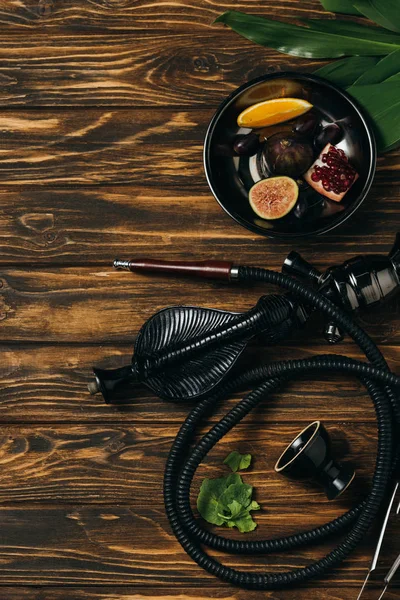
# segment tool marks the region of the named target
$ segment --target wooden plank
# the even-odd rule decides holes
[[[46,185],[59,186],[64,184],[78,186],[138,182],[152,186],[187,185],[196,186],[197,182],[204,189],[201,154],[205,126],[211,117],[213,111],[178,111],[169,109],[156,111],[152,110],[130,111],[126,110],[60,111],[21,112],[5,116],[3,144],[0,154],[0,174],[3,185],[31,186]]]
[[[146,511],[151,497],[153,507],[162,509],[162,476],[168,453],[177,432],[177,426],[143,424],[128,426],[14,426],[2,426],[0,438],[0,502],[8,504],[27,502],[86,504],[126,503],[134,505],[137,510]],[[230,472],[222,461],[233,450],[253,454],[252,467],[244,473],[244,480],[255,488],[258,502],[264,507],[260,518],[274,506],[274,513],[289,500],[296,504],[296,511],[308,511],[313,504],[318,519],[332,508],[320,487],[288,480],[274,471],[274,465],[287,445],[302,430],[304,423],[268,424],[260,429],[259,411],[237,426],[217,444],[198,469],[193,487],[194,504],[202,479],[220,477]],[[336,423],[329,424],[328,429],[337,458],[353,465],[357,474],[356,479],[349,490],[334,506],[339,514],[365,497],[374,467],[377,435],[375,423]]]
[[[194,563],[183,551],[169,529],[164,512],[150,506],[146,512],[137,510],[134,506],[117,506],[113,503],[108,506],[75,506],[55,507],[48,505],[1,508],[0,515],[2,526],[2,545],[0,549],[0,573],[3,585],[137,585],[145,586],[149,591],[155,588],[170,589],[175,586],[179,589],[187,587],[213,589],[219,584],[221,588],[229,589]],[[291,505],[268,511],[263,518],[259,517],[259,526],[250,536],[250,540],[296,532],[331,518],[337,513],[337,508],[331,508],[316,516],[315,505],[308,505],[308,510],[301,513]],[[224,564],[257,572],[280,572],[301,567],[314,561],[316,556],[322,556],[335,546],[333,540],[316,548],[302,548],[279,555],[268,555],[267,564],[264,556],[223,556]],[[329,580],[332,587],[357,587],[365,575],[375,537],[371,535]],[[395,537],[391,531],[386,549],[389,553],[395,553]],[[316,580],[312,582],[313,589],[326,588],[326,580]],[[243,534],[227,531],[225,534],[243,540]]]
[[[2,340],[56,343],[64,342],[95,343],[131,343],[145,320],[164,307],[181,304],[220,308],[237,312],[246,311],[255,305],[261,294],[277,290],[269,286],[256,286],[249,288],[231,286],[205,281],[192,281],[185,283],[181,280],[164,277],[152,277],[116,271],[111,268],[77,267],[61,269],[60,268],[3,269],[0,290],[0,312]],[[385,315],[380,309],[362,314],[362,323],[377,343],[395,345],[400,338],[398,311],[399,296],[385,306]],[[308,324],[305,332],[299,334],[299,338],[307,339],[310,344],[321,344],[320,325]]]
[[[323,62],[290,57],[237,38],[229,31],[216,27],[200,33],[192,26],[181,33],[151,34],[143,30],[132,35],[57,35],[52,34],[29,36],[9,35],[0,39],[0,107],[42,107],[81,106],[134,107],[165,106],[216,107],[224,97],[244,82],[269,72],[296,69],[314,71]]]
[[[157,600],[161,597],[165,600],[206,600],[213,598],[220,600],[259,600],[260,595],[269,600],[309,600],[310,594],[310,587],[304,587],[293,590],[263,592],[230,588],[224,585],[216,585],[215,588],[207,588],[206,593],[199,589],[180,586],[178,591],[166,591],[158,586],[150,589],[139,586],[124,588],[116,586],[109,587],[102,586],[100,590],[93,587],[83,587],[79,589],[73,588],[73,600]],[[9,587],[3,587],[2,591],[6,600],[70,600],[71,591],[67,588],[41,587],[37,588],[17,586],[19,588]],[[313,583],[312,594],[314,600],[354,600],[354,594],[358,593],[357,582],[349,586],[337,588],[324,586],[316,590]],[[398,600],[398,591],[395,585],[393,590],[388,590],[386,594],[388,600]],[[369,590],[376,595],[382,588],[378,581],[370,584]]]
[[[209,109],[191,110],[168,109],[127,110],[99,109],[77,111],[70,109],[31,111],[15,111],[2,117],[2,147],[0,153],[0,168],[1,186],[36,189],[40,186],[65,187],[131,184],[164,190],[166,186],[173,187],[174,191],[207,192],[207,186],[203,170],[202,155],[204,136],[213,111]],[[381,186],[393,195],[393,199],[398,199],[400,150],[381,158],[375,181],[376,189]]]
[[[321,270],[361,253],[388,253],[400,224],[398,205],[400,199],[398,190],[378,182],[357,214],[336,230],[317,239],[288,241],[269,240],[248,231],[237,224],[221,209],[207,189],[204,175],[199,173],[196,179],[188,179],[202,190],[194,192],[188,188],[182,175],[182,188],[144,187],[140,184],[92,189],[32,189],[0,191],[0,266],[41,265],[99,265],[110,268],[115,257],[130,258],[136,255],[172,258],[233,258],[242,264],[265,266],[279,270],[289,250],[296,249]],[[120,281],[129,280],[127,273]]]
[[[146,0],[126,0],[107,2],[92,2],[78,3],[74,0],[64,0],[60,2],[52,0],[0,0],[0,23],[5,31],[14,29],[23,33],[30,30],[41,31],[53,30],[60,31],[103,31],[108,30],[113,32],[162,31],[167,32],[190,28],[202,28],[207,31],[216,17],[226,10],[233,9],[268,16],[274,15],[284,18],[292,19],[296,17],[316,17],[326,13],[317,0],[310,0],[294,3],[290,0],[282,0],[264,7],[256,5],[250,0],[243,0],[239,5],[233,0],[227,1],[222,5],[214,0],[205,3],[200,0],[193,0],[189,3],[182,0],[173,3],[153,2]]]
[[[126,393],[123,405],[106,405],[100,395],[90,396],[87,390],[87,384],[92,378],[92,365],[108,368],[115,368],[129,363],[132,351],[130,345],[122,346],[104,345],[100,343],[89,346],[78,345],[58,346],[17,345],[1,346],[0,383],[0,422],[4,424],[15,423],[111,423],[123,426],[155,423],[180,425],[186,417],[191,407],[190,403],[172,403],[159,400],[149,391],[142,387],[134,388]],[[273,423],[287,423],[300,422],[306,424],[318,417],[326,422],[376,422],[371,403],[360,383],[351,377],[323,374],[319,377],[306,377],[288,384],[284,389],[264,402],[246,420],[269,426]],[[272,360],[309,357],[325,353],[330,349],[325,345],[311,347],[304,339],[301,347],[298,341],[283,347],[273,347],[260,352],[260,348],[248,349],[246,362],[253,366]],[[217,407],[212,420],[221,418],[245,394],[237,392]],[[397,346],[385,346],[384,353],[395,372],[399,372],[400,353]],[[334,351],[352,356],[360,357],[349,344],[340,344]]]

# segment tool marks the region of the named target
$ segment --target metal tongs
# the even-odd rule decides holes
[[[397,497],[399,492],[398,504],[395,512],[395,516],[400,516],[400,478],[395,484],[394,490],[391,496],[381,531],[368,573],[358,596],[356,600],[360,600],[369,579],[372,573],[376,568],[382,548],[385,535],[387,528],[392,516],[393,507],[397,501]],[[384,588],[378,599],[378,600],[382,600],[393,578],[400,567],[400,554],[399,554],[383,580]]]

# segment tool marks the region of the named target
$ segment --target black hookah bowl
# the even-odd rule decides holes
[[[316,480],[324,489],[328,500],[334,500],[348,488],[355,476],[354,470],[350,466],[337,463],[332,456],[330,437],[323,424],[319,421],[315,421],[306,427],[286,448],[275,465],[275,471],[292,479],[307,480]]]
[[[287,293],[282,295],[267,295],[261,297],[255,307],[243,314],[193,306],[177,306],[164,309],[153,315],[142,327],[134,345],[134,353],[131,364],[115,370],[93,368],[95,379],[87,386],[91,394],[101,393],[107,403],[116,401],[119,389],[123,392],[132,384],[143,384],[163,399],[177,401],[199,399],[217,389],[226,378],[251,339],[256,338],[265,345],[276,344],[287,338],[307,321],[312,310]],[[322,274],[296,252],[290,252],[282,267],[282,272],[304,280],[339,307],[351,313],[381,303],[398,292],[400,285],[400,234],[398,233],[393,247],[388,256],[376,255],[358,256],[328,269]],[[171,261],[142,258],[131,260],[114,260],[114,267],[134,272],[160,273],[180,276],[184,275],[240,283],[241,268],[230,261]],[[344,336],[334,322],[328,321],[323,334],[329,343],[337,343]]]

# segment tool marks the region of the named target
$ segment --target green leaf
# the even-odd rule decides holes
[[[357,85],[352,86],[347,90],[362,106],[369,115],[374,128],[379,152],[386,152],[400,145],[400,80],[395,80],[371,85],[365,85],[361,86]]]
[[[233,472],[246,469],[250,466],[252,458],[251,454],[247,454],[243,455],[236,451],[232,451],[225,459],[223,462],[229,466]]]
[[[332,12],[337,13],[341,13],[353,15],[361,15],[353,5],[353,3],[349,0],[321,0],[321,3],[326,10]]]
[[[363,73],[367,72],[374,67],[379,60],[379,57],[360,57],[356,56],[338,60],[322,67],[314,72],[314,74],[323,77],[340,86],[346,87],[352,85]]]
[[[251,501],[252,490],[252,486],[242,483],[240,484],[234,484],[228,486],[220,497],[220,503],[228,507],[233,501],[239,502],[242,506],[246,507],[250,505]]]
[[[234,473],[226,477],[214,479],[206,479],[202,482],[199,494],[197,500],[197,507],[202,517],[211,524],[233,527],[237,527],[241,531],[252,531],[256,526],[250,515],[250,511],[259,510],[260,506],[251,498],[253,489],[250,485],[244,483],[239,475]]]
[[[354,38],[362,40],[368,39],[372,41],[398,45],[400,39],[400,35],[376,26],[369,25],[364,25],[350,21],[321,19],[301,19],[301,22],[311,29],[318,31],[323,31],[327,33]]]
[[[239,517],[243,515],[241,513],[246,514],[247,512],[246,508],[237,501],[233,500],[228,506],[231,512],[231,519],[234,520]]]
[[[271,47],[283,53],[310,58],[332,58],[353,55],[386,55],[395,50],[400,48],[400,36],[389,35],[392,39],[388,41],[379,41],[371,39],[367,33],[365,40],[355,36],[336,33],[329,33],[316,27],[308,28],[262,18],[235,11],[228,11],[218,17],[215,21],[228,25],[236,32],[250,40],[262,45]]]
[[[364,73],[356,80],[355,85],[364,85],[380,83],[399,74],[400,70],[400,50],[397,50],[379,61],[373,68],[366,69]]]
[[[238,519],[237,519],[233,522],[229,522],[228,525],[231,526],[236,526],[242,534],[243,533],[250,532],[254,530],[257,526],[256,522],[254,521],[249,513],[246,514],[246,515]]]
[[[202,517],[211,524],[221,525],[224,523],[224,519],[220,515],[222,511],[220,504],[220,499],[226,490],[231,485],[243,484],[240,475],[236,474],[232,474],[228,476],[214,479],[204,479],[201,485],[200,491],[197,500],[197,507]]]
[[[387,29],[400,32],[400,6],[398,0],[352,0],[354,5],[358,11],[376,23]]]

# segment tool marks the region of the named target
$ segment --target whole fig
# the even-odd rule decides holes
[[[286,175],[290,177],[298,177],[307,171],[313,162],[314,156],[312,145],[305,139],[297,134],[284,134],[278,133],[268,139],[264,150],[268,166],[272,173],[279,175]]]

